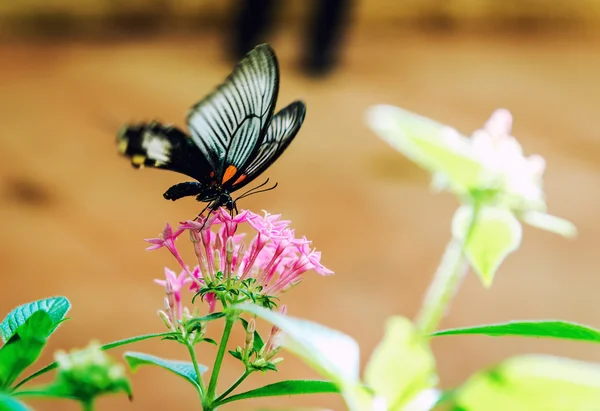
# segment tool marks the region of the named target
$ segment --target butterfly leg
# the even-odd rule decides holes
[[[206,210],[209,206],[211,204],[207,204],[201,212],[195,217],[193,221],[196,221]],[[210,211],[209,214],[210,216]]]

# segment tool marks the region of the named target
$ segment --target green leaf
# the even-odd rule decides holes
[[[140,365],[156,365],[174,373],[182,377],[195,386],[198,391],[200,389],[199,382],[199,377],[195,371],[193,363],[185,361],[163,359],[152,355],[139,352],[126,352],[124,356],[130,367],[134,372]],[[208,369],[206,366],[199,364],[200,373],[204,373]]]
[[[17,329],[34,313],[38,311],[46,312],[49,316],[53,324],[58,325],[65,317],[71,306],[69,301],[64,297],[53,297],[36,301],[19,306],[10,312],[0,324],[0,335],[5,343],[15,334]]]
[[[363,392],[359,382],[359,347],[355,340],[344,334],[316,323],[277,313],[253,304],[241,304],[229,308],[233,310],[242,310],[258,316],[274,324],[283,331],[282,346],[300,358],[322,375],[339,385],[351,411],[360,410]]]
[[[375,395],[385,397],[389,410],[401,410],[409,403],[423,390],[433,387],[437,382],[437,378],[435,366],[435,360],[426,339],[416,330],[411,321],[403,317],[391,317],[386,324],[386,331],[383,339],[373,353],[365,371],[365,384],[375,391]]]
[[[577,234],[577,229],[574,224],[567,220],[538,211],[528,211],[520,216],[521,220],[526,223],[537,228],[556,233],[568,238],[574,238]]]
[[[16,329],[16,331],[10,339],[0,350],[0,388],[6,388],[10,386],[21,373],[26,368],[35,362],[41,353],[46,343],[47,339],[52,332],[54,327],[51,317],[44,311],[36,311],[26,319],[24,323]]]
[[[187,322],[186,327],[188,327],[188,329],[197,324],[200,324],[218,319],[224,317],[226,314],[223,312],[216,312],[205,316],[191,319]]]
[[[390,105],[377,105],[369,109],[367,113],[367,121],[369,125],[381,138],[410,159],[435,175],[442,176],[446,183],[456,192],[465,193],[478,186],[483,172],[483,166],[467,154],[468,148],[461,149],[468,144],[466,138],[449,127],[417,114]],[[448,133],[453,133],[452,137],[453,144],[449,144]]]
[[[502,336],[515,336],[541,338],[546,338],[567,339],[600,343],[600,330],[576,323],[554,320],[533,320],[529,321],[510,321],[510,322],[458,328],[438,331],[431,336],[457,335],[468,334],[480,334],[497,337]]]
[[[103,350],[107,350],[121,346],[148,339],[169,336],[175,334],[171,332],[165,333],[156,333],[143,335],[115,341],[104,345],[102,347]],[[17,384],[14,389],[18,388],[29,381],[54,369],[58,366],[57,362],[54,362],[28,376]]]
[[[496,272],[502,262],[509,254],[517,249],[521,243],[522,231],[521,225],[514,215],[508,210],[499,208],[484,207],[479,210],[474,224],[471,228],[471,223],[473,216],[473,208],[469,206],[460,206],[454,215],[452,223],[452,232],[454,237],[461,241],[466,241],[465,252],[471,264],[485,287],[490,287],[493,281]],[[470,236],[465,240],[470,230]]]
[[[239,351],[229,350],[228,352],[235,358],[241,361],[243,360],[242,355]]]
[[[0,393],[0,411],[30,411],[30,409],[24,404],[13,397],[5,394]]]
[[[455,394],[455,405],[461,409],[472,411],[591,411],[600,410],[600,365],[558,357],[541,355],[529,355],[511,358],[490,370],[480,372],[471,377]]]
[[[202,341],[206,342],[213,345],[217,346],[218,344],[214,339],[208,338],[203,338]]]
[[[314,380],[288,380],[264,386],[260,388],[252,390],[225,398],[224,400],[220,401],[218,405],[222,405],[226,403],[245,399],[262,397],[281,396],[306,394],[329,393],[341,393],[338,387],[334,382]]]

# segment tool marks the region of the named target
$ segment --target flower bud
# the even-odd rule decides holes
[[[63,351],[56,352],[55,357],[58,364],[58,371],[55,384],[64,392],[70,396],[85,402],[90,402],[99,395],[124,391],[131,397],[131,389],[122,365],[116,362],[104,352],[98,342],[91,342],[86,348],[72,351],[68,354]]]
[[[173,325],[167,314],[162,310],[158,310],[158,314],[160,319],[162,320],[165,325],[169,330],[173,331],[175,330]]]
[[[233,239],[232,237],[228,237],[226,243],[226,258],[225,273],[224,271],[225,278],[230,278],[231,274],[231,270],[233,258],[234,248]]]

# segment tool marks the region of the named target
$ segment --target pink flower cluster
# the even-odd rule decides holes
[[[207,218],[201,217],[196,221],[183,222],[175,232],[168,223],[160,238],[146,239],[151,245],[147,250],[152,250],[164,247],[168,249],[178,262],[183,270],[179,276],[169,269],[165,269],[166,280],[154,280],[173,293],[177,309],[181,312],[181,290],[184,285],[191,282],[190,290],[197,292],[205,285],[219,280],[231,284],[238,284],[247,279],[252,279],[253,288],[266,296],[276,296],[300,282],[304,273],[311,269],[324,276],[333,273],[320,263],[321,253],[310,248],[310,242],[305,237],[296,238],[294,231],[289,228],[289,221],[280,220],[281,215],[272,215],[265,212],[264,216],[245,210],[232,217],[227,210],[221,208]],[[185,263],[175,244],[176,239],[185,231],[189,233],[198,262],[192,268]],[[244,241],[245,234],[237,233],[238,225],[246,223],[255,234],[248,244]],[[214,294],[205,296],[213,312],[216,299]]]

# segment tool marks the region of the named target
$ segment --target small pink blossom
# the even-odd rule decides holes
[[[183,269],[190,275],[190,272],[188,267],[183,260],[180,254],[175,245],[175,241],[179,235],[185,231],[185,229],[180,227],[174,232],[169,224],[167,223],[160,237],[156,238],[147,239],[143,240],[154,245],[147,248],[147,250],[153,250],[158,249],[164,247],[168,249],[171,253],[177,260]]]
[[[165,247],[170,250],[175,249],[175,245],[174,243],[177,238],[185,229],[179,228],[177,231],[173,232],[172,227],[167,223],[163,231],[159,237],[155,238],[145,239],[146,242],[154,244],[146,249],[149,250],[153,250]]]
[[[165,274],[166,280],[161,280],[157,279],[153,280],[158,284],[164,287],[168,292],[172,292],[174,297],[177,308],[178,316],[181,317],[182,313],[181,294],[181,290],[185,284],[190,283],[192,280],[184,269],[178,277],[175,272],[166,267],[165,268]]]

